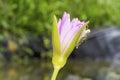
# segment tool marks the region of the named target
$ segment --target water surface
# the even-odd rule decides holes
[[[52,65],[50,60],[42,60],[38,61],[39,60],[35,61],[31,61],[25,64],[21,63],[22,64],[10,63],[6,63],[1,65],[0,68],[0,80],[50,80],[50,77],[52,73],[53,69]],[[78,80],[86,78],[85,79],[97,80],[99,76],[97,75],[100,75],[101,70],[105,69],[106,71],[109,68],[110,64],[111,63],[106,61],[100,60],[82,60],[76,59],[78,60],[68,60],[67,64],[65,66],[60,72],[58,76],[58,80],[72,80],[72,78]]]

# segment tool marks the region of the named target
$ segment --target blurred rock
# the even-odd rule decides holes
[[[120,54],[119,53],[115,53],[117,54],[115,55],[111,65],[109,69],[108,70],[108,74],[107,72],[106,79],[104,80],[120,80]]]
[[[116,54],[118,55],[115,55],[111,65],[109,69],[109,71],[118,73],[120,76],[120,54]]]
[[[43,51],[47,51],[48,49],[44,46],[43,37],[41,34],[40,36],[33,38],[29,40],[28,41],[25,45],[26,45],[26,47],[30,48],[33,52],[33,56],[30,57],[38,57],[39,58],[40,57],[40,53]]]
[[[108,70],[107,68],[102,68],[101,70],[100,68],[97,78],[97,80],[105,80],[106,76],[107,76]]]
[[[92,30],[88,37],[88,38],[84,43],[79,46],[79,48],[74,50],[71,56],[73,58],[77,58],[86,59],[84,58],[89,59],[110,59],[114,57],[115,53],[116,53],[120,52],[120,28],[119,28],[115,26],[110,26],[112,27],[107,27],[102,29],[94,30]]]

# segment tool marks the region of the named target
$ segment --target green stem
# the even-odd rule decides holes
[[[56,80],[56,78],[60,69],[59,67],[54,67],[54,70],[51,80]]]

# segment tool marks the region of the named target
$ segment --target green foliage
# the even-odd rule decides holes
[[[65,11],[71,14],[73,18],[74,17],[79,17],[80,20],[88,20],[90,21],[90,25],[88,25],[92,28],[97,28],[103,26],[111,25],[112,24],[116,25],[120,25],[120,15],[119,17],[120,9],[120,0],[0,0],[0,32],[6,31],[10,32],[14,34],[23,35],[28,32],[31,33],[37,34],[41,34],[50,35],[51,31],[51,26],[53,15],[55,14],[58,16],[62,16],[63,12]]]
[[[109,25],[120,25],[120,4],[120,0],[0,0],[0,46],[1,46],[0,50],[0,54],[4,53],[7,49],[8,51],[7,44],[6,46],[2,43],[6,43],[12,40],[14,42],[15,42],[18,47],[18,48],[15,49],[15,51],[20,51],[23,55],[26,53],[30,55],[33,55],[34,53],[31,49],[24,46],[24,44],[35,36],[42,35],[43,43],[46,48],[49,48],[50,40],[47,36],[51,36],[52,27],[53,15],[55,15],[60,18],[63,14],[65,11],[71,14],[71,18],[76,17],[77,17],[82,21],[90,21],[89,28],[97,28]],[[34,36],[29,36],[29,33],[31,34]],[[18,49],[23,49],[23,53],[21,50]],[[12,48],[14,48],[13,46],[12,44]],[[27,38],[31,37],[30,38],[30,39]],[[22,46],[23,48],[20,47]]]

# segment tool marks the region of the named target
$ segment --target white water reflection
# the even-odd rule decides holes
[[[67,76],[65,80],[82,80],[82,78],[78,77],[80,76],[70,74],[70,75]]]

